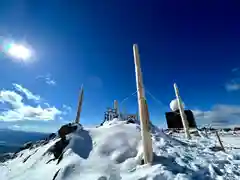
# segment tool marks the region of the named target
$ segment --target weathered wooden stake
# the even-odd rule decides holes
[[[223,145],[219,135],[217,131],[216,130],[216,135],[220,145],[223,151],[225,152],[225,149]]]
[[[143,145],[144,161],[144,163],[151,163],[153,159],[152,144],[151,136],[149,130],[149,125],[148,127],[149,121],[149,116],[148,114],[146,101],[143,83],[139,56],[137,44],[134,44],[133,46],[134,60],[135,66],[136,82],[138,98],[139,117],[140,119],[141,129],[141,133]]]
[[[78,123],[79,125],[80,121],[80,117],[82,105],[83,99],[84,90],[83,89],[83,84],[81,87],[79,99],[77,111],[76,120],[75,118],[75,123]]]
[[[176,96],[176,97],[178,104],[179,109],[182,121],[182,122],[184,129],[186,138],[190,139],[191,137],[189,131],[188,123],[186,117],[185,112],[184,114],[184,109],[182,103],[179,93],[179,91],[176,83],[174,83],[174,88]]]
[[[206,127],[204,130],[205,132],[206,137],[208,138],[208,135]]]
[[[116,100],[114,100],[114,109],[116,109],[116,113],[119,114],[118,101]]]

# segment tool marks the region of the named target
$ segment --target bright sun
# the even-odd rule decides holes
[[[31,50],[24,46],[24,45],[12,43],[10,45],[9,43],[7,50],[7,54],[8,54],[14,58],[19,59],[24,61],[28,61],[32,56],[32,54]]]

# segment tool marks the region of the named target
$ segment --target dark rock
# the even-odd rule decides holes
[[[204,131],[208,129],[205,127],[200,128],[198,130],[200,131]]]
[[[12,159],[16,157],[16,155],[12,153],[3,153],[5,154],[1,154],[0,157],[0,162],[2,162],[2,163],[10,159]]]
[[[234,131],[240,131],[240,127],[234,127]]]
[[[179,133],[180,131],[180,130],[176,128],[177,129],[168,129],[173,133]]]
[[[77,130],[77,125],[76,125],[69,123],[70,124],[63,125],[58,131],[58,133],[61,138],[65,138],[66,135],[71,133]]]
[[[58,174],[61,169],[59,169],[55,174],[52,180],[55,180]]]
[[[49,150],[49,152],[53,153],[55,158],[58,159],[62,153],[65,147],[69,144],[69,140],[63,139],[62,139],[58,141],[53,145],[55,146],[52,146]]]
[[[137,123],[133,120],[131,118],[129,121],[128,119],[126,123],[129,124],[129,123],[133,124]]]
[[[193,136],[198,136],[199,137],[200,136],[198,131],[193,131],[189,133],[195,135]]]
[[[44,145],[48,143],[50,141],[46,140],[41,140],[36,142],[37,147],[41,145]]]
[[[23,161],[24,164],[31,156],[32,155],[30,155],[26,157]]]
[[[210,127],[209,130],[212,131],[216,131],[217,129]]]
[[[209,149],[215,152],[222,151],[223,151],[222,147],[218,146],[212,146],[214,147],[210,147]]]
[[[231,131],[231,128],[224,128],[223,131],[227,132]]]
[[[48,140],[54,139],[56,136],[56,134],[55,133],[51,133],[48,137]]]
[[[20,146],[20,151],[30,148],[33,144],[32,142],[29,142],[25,143],[21,148]]]
[[[57,166],[59,163],[60,163],[63,158],[63,153],[61,153],[61,154],[58,158]]]

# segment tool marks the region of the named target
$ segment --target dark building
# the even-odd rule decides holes
[[[179,110],[172,112],[166,112],[165,115],[167,122],[168,128],[183,128],[182,120],[180,114]],[[184,110],[185,114],[186,115],[189,126],[189,128],[195,128],[197,127],[194,116],[191,110]]]

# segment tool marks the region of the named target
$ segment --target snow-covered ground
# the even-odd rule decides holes
[[[116,119],[112,121],[104,123],[104,125],[97,128],[82,129],[79,125],[77,130],[66,137],[71,141],[64,150],[63,157],[61,161],[57,163],[58,159],[48,162],[54,155],[46,153],[60,138],[51,139],[47,144],[34,148],[21,151],[16,158],[0,164],[0,180],[73,180],[152,180],[182,180],[186,179],[199,180],[211,180],[215,179],[222,180],[240,180],[240,150],[232,147],[239,147],[240,136],[221,135],[224,145],[226,145],[226,152],[219,151],[215,152],[210,149],[212,146],[219,145],[214,134],[205,137],[204,132],[199,136],[192,136],[192,140],[186,140],[182,134],[177,136],[177,134],[167,135],[157,128],[153,126],[152,140],[153,138],[154,161],[152,165],[141,165],[142,154],[142,150],[140,132],[140,128],[138,124],[130,124]]]

